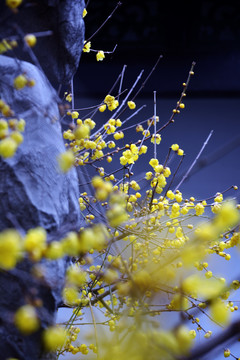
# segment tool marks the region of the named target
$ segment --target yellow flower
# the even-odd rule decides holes
[[[82,16],[83,18],[87,15],[87,11],[86,8],[84,8]]]
[[[135,102],[131,101],[128,101],[127,104],[130,109],[135,109],[136,107],[136,106]]]
[[[172,200],[176,197],[175,196],[174,193],[170,190],[168,190],[166,195],[167,195],[168,198]]]
[[[124,133],[122,131],[118,131],[120,132],[117,132],[113,135],[115,140],[118,140],[123,138],[124,137]]]
[[[21,132],[23,132],[25,128],[26,123],[24,119],[19,119],[18,123],[17,124],[17,130]]]
[[[102,61],[105,57],[105,55],[103,51],[98,51],[96,55],[96,56],[97,61]]]
[[[146,145],[142,145],[139,150],[139,155],[144,154],[147,152],[148,147]]]
[[[27,34],[26,36],[25,34],[24,40],[26,44],[30,47],[34,47],[36,45],[37,41],[36,36],[32,34]]]
[[[107,108],[111,111],[115,109],[119,106],[119,104],[118,100],[115,100],[115,97],[108,94],[105,98],[104,101],[104,103],[109,107]]]
[[[229,227],[231,227],[235,226],[238,222],[240,218],[240,214],[236,207],[235,203],[231,201],[227,201],[227,202],[223,204],[218,213],[214,221],[214,223],[221,231]]]
[[[106,104],[104,104],[102,105],[98,108],[100,112],[104,112],[106,109]]]
[[[17,149],[18,145],[16,141],[12,138],[5,138],[0,141],[0,156],[7,158],[12,157],[15,153]]]
[[[153,173],[152,172],[148,172],[145,174],[145,178],[148,180],[152,179],[153,175]]]
[[[87,42],[84,43],[83,52],[90,52],[91,44],[90,40],[89,42],[85,43]]]
[[[69,284],[81,287],[83,287],[87,280],[87,274],[84,270],[83,272],[80,267],[76,264],[74,264],[68,268],[66,278]]]
[[[65,94],[66,96],[66,101],[71,102],[72,100],[72,94],[68,93],[70,94]]]
[[[21,239],[17,231],[15,230],[6,230],[0,233],[0,268],[2,268],[8,270],[13,269],[16,265],[21,256],[21,252],[22,248]]]
[[[30,305],[24,305],[17,310],[14,317],[14,321],[16,326],[20,332],[26,335],[28,335],[38,330],[40,324],[36,311],[34,307]]]
[[[225,349],[224,352],[224,356],[225,358],[230,357],[231,353],[230,349]]]
[[[45,229],[44,229],[40,227],[35,227],[37,228],[30,229],[27,233],[24,242],[24,247],[26,251],[30,253],[31,257],[36,261],[40,259],[42,256],[43,252],[46,248],[47,233],[46,233]]]
[[[52,241],[49,245],[45,253],[45,257],[52,260],[58,259],[64,256],[65,255],[63,251],[63,246],[61,242],[57,241]]]
[[[222,202],[223,200],[223,195],[220,193],[219,192],[215,198],[214,197],[214,202]]]
[[[21,74],[17,76],[14,80],[14,85],[15,89],[19,90],[23,88],[27,85],[28,81],[26,77],[24,76],[26,75]]]
[[[107,211],[106,215],[109,223],[111,227],[116,227],[128,220],[128,216],[125,210],[121,205],[117,204],[116,204]]]
[[[152,143],[155,143],[156,141],[156,144],[160,144],[161,140],[161,135],[159,134],[154,135],[153,133],[151,140]]]
[[[184,151],[182,149],[178,149],[177,153],[179,156],[183,156],[184,155]]]
[[[58,160],[59,167],[61,170],[61,171],[65,173],[66,172],[70,170],[70,169],[74,164],[75,159],[74,156],[73,152],[71,150],[67,150],[67,151],[59,155]]]
[[[201,203],[197,203],[195,207],[196,215],[199,216],[203,214],[205,210],[203,204]]]
[[[150,165],[154,168],[159,164],[158,160],[154,158],[152,158],[149,162]]]
[[[65,287],[63,290],[63,298],[65,303],[70,306],[74,306],[78,304],[79,302],[79,294],[78,290],[74,287]]]
[[[81,140],[79,139],[84,139],[88,137],[89,137],[90,131],[90,127],[87,125],[85,124],[81,124],[83,125],[77,126],[77,127],[75,131],[74,130],[74,135],[76,139]]]
[[[77,256],[79,253],[79,242],[77,234],[74,232],[69,232],[65,238],[61,240],[62,245],[63,249],[65,255],[73,256]]]
[[[66,331],[62,328],[58,326],[53,326],[46,329],[43,334],[43,340],[46,350],[51,351],[55,351],[63,346],[66,339]]]
[[[210,305],[210,309],[211,315],[214,320],[215,321],[224,325],[227,325],[229,322],[230,318],[230,314],[229,309],[228,309],[226,304],[220,299],[217,299],[213,301],[214,302]]]
[[[178,151],[179,147],[179,145],[177,144],[172,144],[171,149],[174,151]]]
[[[13,139],[15,141],[17,145],[20,145],[23,141],[23,137],[21,133],[17,131],[13,131],[10,136],[12,140]]]
[[[79,115],[80,114],[76,111],[73,111],[71,114],[72,119],[77,119]]]
[[[10,8],[16,8],[20,6],[22,2],[22,0],[6,0],[6,5]]]

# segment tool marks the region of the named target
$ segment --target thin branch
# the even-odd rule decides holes
[[[154,91],[154,137],[155,135],[154,140],[154,157],[156,160],[157,156],[157,150],[156,135],[156,130],[157,132],[156,125],[156,91]]]
[[[71,87],[72,101],[71,100],[72,109],[76,108],[75,107],[74,104],[75,106],[74,101],[74,89],[73,78],[72,76],[71,83]]]
[[[175,193],[186,179],[194,166],[198,160],[204,150],[210,139],[212,135],[213,131],[214,130],[211,130],[201,149],[200,150],[195,159],[191,165],[188,170],[183,177],[179,183],[174,190]]]
[[[122,90],[122,86],[124,77],[124,75],[127,65],[124,65],[121,73],[120,83],[119,88],[119,92],[118,90],[119,98]]]
[[[86,43],[90,41],[103,27],[110,19],[118,8],[123,4],[119,1],[114,9],[111,13],[98,29],[86,40]]]
[[[97,330],[96,323],[94,315],[93,310],[91,303],[91,301],[89,301],[89,305],[92,318],[94,327],[94,331],[96,343],[97,351],[97,359],[99,359],[99,352],[98,339]]]
[[[104,51],[106,50],[102,51],[106,54],[110,54],[114,53],[118,45],[116,44],[113,49],[114,50],[108,51]],[[91,52],[99,52],[99,50],[94,49],[90,49]]]
[[[239,337],[240,331],[240,321],[236,321],[226,330],[219,333],[216,337],[209,341],[204,345],[202,345],[193,350],[189,356],[183,357],[179,357],[178,360],[196,360],[200,359],[200,357],[207,355],[208,355],[209,358],[209,353],[213,350],[218,346],[223,344],[224,343],[228,340]]]
[[[137,92],[134,96],[132,100],[134,100],[140,92],[144,87],[151,76],[152,74],[155,70],[159,62],[163,57],[163,55],[160,55],[157,60],[150,72],[147,77],[141,85],[141,86]]]

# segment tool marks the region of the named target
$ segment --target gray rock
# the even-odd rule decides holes
[[[35,63],[35,58],[39,62],[48,79],[53,82],[68,83],[75,73],[78,67],[84,41],[85,31],[84,22],[82,18],[83,9],[85,5],[83,0],[34,0],[36,1],[25,0],[16,13],[7,8],[4,1],[0,2],[0,12],[1,16],[0,27],[1,38],[9,38],[16,35],[22,39],[25,34],[51,30],[53,35],[45,37],[39,37],[37,44],[32,50],[27,49],[21,41],[13,54],[10,50],[7,54],[9,56],[16,56],[20,59]]]
[[[17,117],[25,119],[26,125],[23,142],[18,149],[14,157],[6,159],[0,158],[0,231],[9,228],[16,228],[24,232],[37,226],[42,226],[47,230],[49,239],[57,240],[64,236],[67,231],[80,229],[80,211],[78,201],[78,179],[75,169],[70,170],[67,174],[60,173],[56,157],[65,150],[59,119],[58,98],[56,93],[43,73],[34,65],[4,56],[0,56],[0,73],[2,74],[0,84],[0,97],[9,104]],[[11,357],[15,357],[20,360],[54,359],[54,355],[43,354],[41,338],[41,331],[47,326],[54,323],[57,307],[61,300],[61,296],[68,259],[61,259],[56,261],[41,260],[41,265],[44,269],[44,275],[40,280],[31,275],[32,264],[27,260],[20,262],[16,269],[10,272],[0,271],[0,358],[4,360]],[[13,315],[18,308],[28,302],[32,303],[39,298],[43,304],[38,313],[41,324],[41,330],[27,337],[20,334],[13,324]],[[14,89],[13,85],[14,77],[24,72],[28,78],[34,78],[36,85],[31,88],[27,87],[20,90]]]
[[[14,157],[7,159],[0,159],[0,195],[1,199],[0,206],[0,230],[17,224],[25,230],[37,226],[43,226],[49,233],[58,232],[60,228],[65,231],[77,229],[80,223],[80,214],[78,200],[78,181],[75,169],[70,170],[66,175],[59,171],[57,160],[58,155],[66,150],[62,138],[56,94],[44,75],[34,66],[25,62],[17,62],[13,59],[0,55],[0,72],[2,76],[0,84],[0,91],[2,99],[8,103],[18,117],[26,120],[26,126],[24,134],[24,141],[18,149]],[[31,88],[27,87],[20,90],[14,89],[13,84],[14,79],[20,72],[25,72],[29,78],[34,78],[36,85]]]

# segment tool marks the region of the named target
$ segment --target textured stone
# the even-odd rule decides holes
[[[0,56],[0,98],[10,105],[17,118],[23,118],[26,122],[23,141],[13,158],[0,159],[0,231],[9,228],[15,228],[24,233],[29,229],[38,226],[44,227],[48,233],[48,240],[59,240],[66,232],[80,229],[80,211],[78,201],[78,180],[76,170],[72,169],[66,174],[60,173],[56,157],[65,150],[59,118],[58,97],[50,82],[66,83],[70,81],[78,66],[84,39],[84,25],[82,17],[84,0],[24,0],[18,11],[12,11],[5,6],[5,1],[0,1],[0,33],[2,38],[17,38],[19,45],[14,51],[8,51],[5,56]],[[0,270],[0,359],[16,358],[20,360],[52,360],[57,357],[53,354],[45,354],[42,347],[41,332],[45,327],[54,323],[57,308],[60,303],[65,274],[69,259],[64,258],[54,261],[42,260],[39,265],[42,271],[41,279],[32,275],[32,263],[27,260],[20,262],[15,270],[7,272]],[[14,314],[19,307],[27,303],[34,303],[42,300],[42,306],[37,309],[41,325],[39,331],[29,336],[22,336],[13,324]],[[23,42],[23,35],[40,31],[52,30],[52,36],[38,38],[37,45],[32,49],[26,47]],[[27,87],[17,91],[13,86],[14,78],[24,72],[27,77],[35,80],[35,86],[31,88]]]
[[[4,1],[0,2],[0,12],[1,16],[0,29],[1,38],[7,38],[18,35],[22,39],[25,34],[51,30],[53,35],[45,37],[39,37],[36,46],[32,49],[33,55],[31,57],[31,51],[27,51],[26,45],[25,48],[20,41],[18,48],[15,49],[14,54],[9,51],[7,56],[16,56],[20,59],[34,63],[34,59],[36,58],[49,80],[53,82],[68,83],[76,72],[79,62],[84,41],[84,23],[82,16],[84,5],[84,0],[25,0],[16,13],[7,8]]]
[[[58,98],[56,93],[43,73],[34,65],[4,56],[0,56],[0,71],[1,75],[0,90],[1,98],[9,104],[17,117],[22,118],[26,121],[26,127],[24,133],[24,139],[13,158],[0,159],[0,231],[9,228],[16,228],[23,232],[40,225],[48,231],[48,238],[57,240],[65,235],[67,231],[80,229],[80,211],[78,201],[78,180],[75,168],[71,170],[66,174],[60,173],[56,157],[65,150],[59,119]],[[40,264],[44,274],[40,280],[31,275],[32,264],[26,260],[20,263],[16,269],[10,272],[0,272],[0,358],[4,360],[11,357],[15,357],[20,360],[33,360],[54,359],[54,355],[43,355],[41,340],[41,330],[53,323],[58,304],[61,302],[61,296],[68,259],[60,259],[56,261],[42,260]],[[13,315],[16,310],[27,302],[34,303],[35,299],[40,299],[44,305],[39,308],[39,317],[41,321],[41,328],[37,333],[30,336],[24,336],[19,333],[13,324]],[[36,84],[33,88],[26,87],[20,90],[13,89],[13,79],[23,71],[28,78],[33,78]]]
[[[0,72],[2,76],[0,84],[1,97],[10,105],[19,118],[23,118],[27,122],[24,134],[24,141],[18,149],[14,157],[0,160],[0,172],[1,176],[0,187],[0,230],[16,224],[25,230],[35,226],[42,226],[51,233],[63,228],[67,230],[77,229],[79,225],[78,184],[77,174],[74,168],[66,174],[61,173],[58,168],[57,157],[60,153],[65,151],[64,143],[62,138],[56,94],[44,75],[34,66],[25,62],[17,62],[13,59],[0,55]],[[21,72],[25,72],[28,77],[34,79],[36,83],[32,88],[27,87],[21,90],[15,90],[12,85],[15,78]]]

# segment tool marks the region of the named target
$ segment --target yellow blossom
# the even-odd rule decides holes
[[[47,233],[46,232],[42,227],[35,227],[37,228],[30,229],[27,233],[24,240],[24,247],[26,251],[30,254],[34,261],[35,260],[39,260],[42,256],[43,252],[46,248]]]
[[[75,160],[74,153],[73,154],[72,150],[67,150],[67,151],[59,155],[58,160],[59,167],[61,170],[61,171],[65,173],[66,172],[70,170],[70,169],[74,164]]]
[[[90,40],[89,42],[85,43],[87,42],[84,43],[83,52],[90,52],[91,44]]]
[[[16,230],[10,230],[10,229],[4,231],[0,233],[0,268],[2,268],[8,270],[12,269],[16,266],[17,262],[20,258],[21,257],[22,243],[20,236]]]
[[[173,151],[178,151],[179,147],[179,145],[177,144],[173,144],[172,143],[171,148]]]
[[[154,135],[153,133],[151,140],[152,143],[160,144],[161,140],[161,135],[159,134]]]
[[[87,11],[86,8],[84,8],[82,16],[83,18],[87,15]]]
[[[63,293],[62,295],[65,303],[70,306],[74,306],[78,304],[79,302],[79,294],[78,290],[74,287],[66,287],[63,289]]]
[[[97,61],[102,61],[105,57],[105,55],[103,51],[98,51],[96,55],[96,56]]]
[[[136,107],[136,106],[135,102],[131,101],[128,101],[127,104],[130,109],[135,109]]]
[[[53,260],[58,259],[64,256],[65,255],[63,250],[63,246],[61,242],[59,241],[52,241],[49,245],[47,249],[44,254],[46,258]]]
[[[43,342],[46,350],[49,351],[55,351],[63,346],[66,340],[66,332],[63,327],[57,326],[51,326],[53,327],[48,327],[43,333]]]
[[[124,133],[121,131],[117,132],[116,132],[113,136],[115,140],[118,140],[123,138],[124,137]]]
[[[102,105],[98,108],[100,112],[104,112],[106,109],[106,104],[104,104]]]
[[[115,227],[116,227],[120,225],[125,222],[128,218],[127,214],[124,208],[120,204],[116,204],[110,208],[106,213],[110,226]]]
[[[79,126],[77,126],[77,127],[75,131],[74,130],[74,135],[76,139],[81,140],[79,139],[84,139],[88,137],[89,137],[90,132],[90,128],[87,124],[83,124]]]
[[[152,158],[149,162],[150,165],[154,168],[159,164],[158,159]]]
[[[152,179],[153,175],[153,173],[152,172],[148,172],[145,174],[145,178],[148,180]]]
[[[18,145],[20,145],[23,141],[23,135],[19,132],[17,131],[13,131],[10,136],[12,140],[13,139],[16,143]]]
[[[76,111],[72,111],[74,112],[71,112],[71,115],[72,119],[77,119],[79,115],[80,114]]]
[[[203,204],[201,203],[197,203],[195,207],[196,215],[199,216],[203,214],[205,210]]]
[[[24,76],[26,75],[21,74],[17,76],[14,80],[14,85],[15,89],[19,90],[25,87],[26,86],[28,81],[26,77]]]
[[[19,331],[25,335],[28,335],[38,330],[39,326],[40,326],[40,322],[38,318],[37,313],[34,307],[30,305],[24,305],[17,310],[14,316],[14,322]]]
[[[6,5],[10,8],[14,8],[12,9],[19,7],[21,5],[22,1],[23,0],[6,0]]]
[[[26,44],[30,47],[34,47],[36,45],[37,41],[37,39],[35,35],[31,34],[28,34],[24,36],[24,40]]]
[[[87,280],[87,273],[80,268],[79,265],[75,264],[71,266],[70,266],[67,271],[66,279],[69,284],[74,285],[79,287],[83,287]]]
[[[223,325],[227,325],[229,323],[230,319],[230,313],[225,303],[220,299],[217,299],[213,301],[214,302],[210,305],[210,309],[211,315],[214,321]]]
[[[179,156],[183,156],[184,154],[184,150],[180,149],[178,149],[177,153]]]
[[[16,141],[12,138],[9,137],[1,140],[0,141],[0,156],[7,158],[12,157],[15,153],[17,149],[18,145]]]

